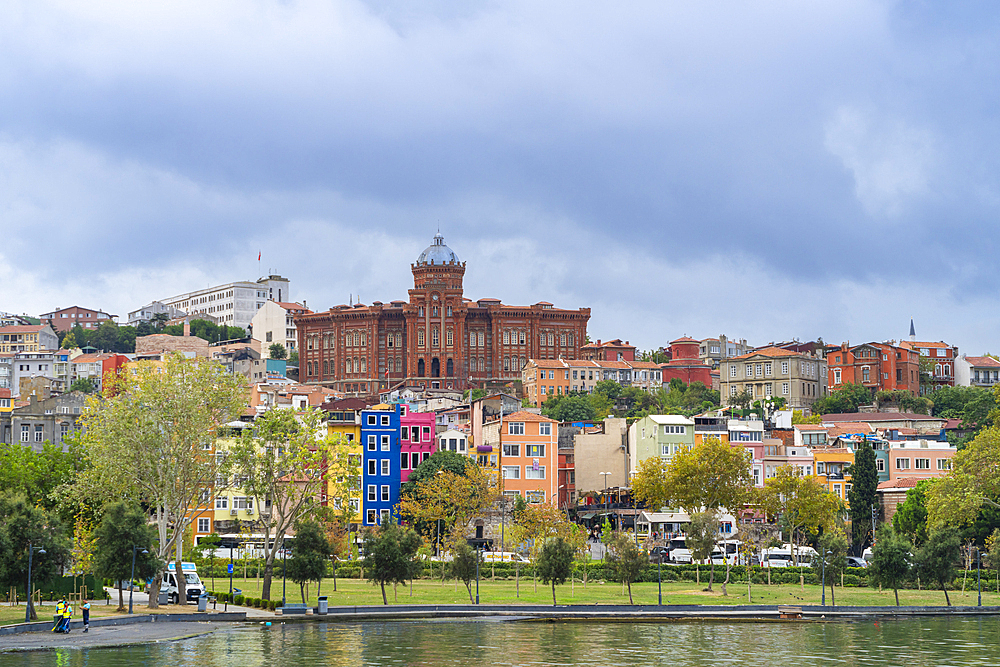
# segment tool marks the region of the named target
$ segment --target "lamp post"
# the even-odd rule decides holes
[[[286,554],[285,541],[283,536],[282,538],[282,574],[283,578],[282,597],[282,607],[284,608],[286,604]]]
[[[229,600],[233,602],[233,583],[234,561],[234,544],[235,543],[231,542],[230,550],[231,554],[231,560],[229,568],[230,579],[230,583]]]
[[[832,554],[832,551],[826,550],[822,556],[822,580],[821,587],[822,585],[821,605],[825,607],[825,569],[826,559],[828,555]]]
[[[661,572],[663,555],[662,551],[659,551],[657,560],[658,566],[658,605],[662,606],[662,576]]]
[[[977,553],[977,581],[978,601],[977,606],[982,607],[981,586],[981,550],[978,546],[976,547]]]
[[[47,553],[43,547],[33,547],[29,540],[28,549],[29,558],[28,563],[28,577],[26,590],[27,592],[25,623],[30,622],[33,608],[32,603],[31,574],[32,564],[32,554],[37,551],[40,555]]]
[[[604,490],[606,510],[606,519],[609,512],[609,503],[608,490],[607,479],[611,472],[599,472],[598,475],[604,476]]]
[[[476,596],[475,598],[476,602],[476,606],[480,604],[479,588],[480,566],[481,554],[481,550],[479,545],[477,545],[476,550]]]
[[[130,585],[129,606],[128,613],[133,614],[133,601],[134,579],[134,575],[136,555],[139,548],[137,545],[132,545],[132,559],[130,581]],[[147,554],[149,553],[147,549],[143,548],[141,552],[143,554]]]

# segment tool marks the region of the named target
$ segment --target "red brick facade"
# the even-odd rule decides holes
[[[889,343],[873,343],[854,346],[845,343],[827,353],[827,362],[830,392],[834,391],[847,383],[861,384],[874,392],[883,390],[890,391],[897,390],[908,391],[915,395],[919,394],[919,355],[915,350]]]
[[[327,311],[295,317],[299,344],[299,379],[305,383],[322,383],[348,393],[370,395],[404,381],[408,386],[461,389],[520,379],[522,367],[529,358],[577,358],[585,338],[590,309],[560,310],[545,302],[520,307],[503,305],[498,299],[467,300],[462,293],[465,268],[439,234],[411,268],[415,280],[407,301],[336,306]]]
[[[711,366],[703,363],[700,358],[700,342],[686,337],[672,341],[670,345],[671,359],[669,363],[661,365],[663,383],[667,383],[674,378],[682,380],[686,385],[696,381],[701,382],[711,389],[713,384]]]

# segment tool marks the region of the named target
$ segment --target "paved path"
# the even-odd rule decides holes
[[[229,604],[228,606],[220,602],[215,604],[215,610],[210,602],[208,606],[209,611],[221,611],[225,610],[239,612],[246,612],[248,618],[266,618],[271,619],[276,617],[276,613],[260,609]],[[146,607],[148,603],[148,594],[144,592],[133,591],[133,611],[137,614],[148,613]],[[166,609],[173,613],[186,613],[195,611],[198,603],[190,603],[186,605],[173,605],[161,606],[160,609]],[[112,598],[112,604],[117,604],[118,596],[118,589],[107,587],[107,592]],[[124,591],[124,604],[128,607],[128,591]],[[74,609],[74,619],[81,618],[78,611]]]
[[[53,649],[58,648],[85,648],[104,647],[174,640],[211,632],[223,628],[230,628],[239,626],[235,623],[191,622],[171,622],[167,623],[140,623],[124,625],[93,627],[86,633],[75,629],[68,635],[49,632],[32,632],[0,637],[0,652]]]

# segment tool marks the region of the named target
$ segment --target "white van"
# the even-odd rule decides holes
[[[813,548],[806,546],[799,546],[795,548],[794,560],[790,544],[786,544],[778,548],[765,549],[761,552],[760,559],[760,566],[765,567],[778,568],[795,567],[797,558],[797,564],[805,567],[810,565],[812,560],[818,554]]]
[[[181,562],[182,573],[185,578],[186,597],[187,601],[196,601],[205,591],[205,587],[196,570],[196,564],[189,562]],[[167,569],[163,574],[160,591],[167,594],[169,603],[175,604],[179,602],[179,592],[175,575],[175,563],[168,563]]]

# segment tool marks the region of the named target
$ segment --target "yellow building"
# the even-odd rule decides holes
[[[327,429],[330,436],[340,436],[349,443],[352,443],[348,450],[351,466],[359,471],[356,482],[352,487],[352,493],[349,499],[352,511],[358,522],[363,515],[363,497],[360,473],[363,452],[361,446],[361,411],[368,407],[363,400],[355,398],[347,398],[322,404],[319,408],[327,413]],[[333,486],[337,480],[330,480],[328,496],[334,496]],[[353,489],[357,490],[357,495],[353,494]],[[334,506],[339,502],[335,499]]]
[[[812,451],[816,475],[826,488],[840,498],[848,505],[847,494],[851,487],[851,477],[846,471],[854,462],[854,453],[850,449],[844,448],[822,447],[814,447]]]

